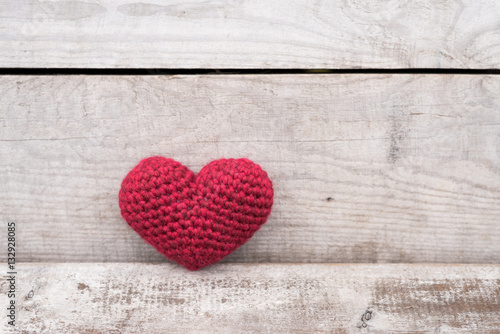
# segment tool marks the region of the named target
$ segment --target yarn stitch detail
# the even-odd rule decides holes
[[[119,204],[123,218],[144,240],[156,248],[161,254],[191,270],[197,270],[217,262],[248,241],[267,219],[271,211],[273,200],[273,192],[272,183],[267,174],[260,166],[247,159],[220,159],[205,165],[197,176],[185,166],[174,160],[162,157],[151,157],[143,160],[129,172],[123,181],[119,193]]]

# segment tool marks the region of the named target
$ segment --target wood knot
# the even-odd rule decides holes
[[[366,328],[368,326],[367,322],[372,319],[373,315],[373,311],[369,309],[367,309],[364,314],[363,314],[361,318],[362,324],[361,326],[364,328]]]

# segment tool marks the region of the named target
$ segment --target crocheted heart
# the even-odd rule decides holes
[[[272,183],[263,169],[258,165],[247,159],[222,159],[214,161],[205,166],[197,176],[185,166],[171,159],[160,157],[151,157],[141,161],[123,180],[119,194],[119,204],[123,218],[141,237],[169,259],[181,264],[190,270],[196,270],[217,262],[245,243],[266,221],[273,203],[273,192]]]

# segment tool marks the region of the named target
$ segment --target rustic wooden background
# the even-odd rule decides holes
[[[82,1],[0,0],[0,125],[0,213],[3,221],[17,222],[18,302],[17,333],[500,333],[500,2],[495,0],[383,1],[244,1],[114,0]],[[269,174],[275,186],[275,204],[268,222],[250,241],[218,264],[193,273],[167,261],[130,229],[121,217],[116,199],[122,178],[142,158],[153,155],[171,156],[197,172],[211,160],[224,157],[248,157],[261,165]],[[0,285],[0,307],[8,305],[5,268]],[[122,75],[121,68],[146,69],[141,75]],[[232,69],[233,74],[199,74],[209,69]],[[0,234],[0,248],[6,250],[5,228]],[[288,69],[305,69],[304,73],[276,73]],[[3,314],[0,332],[10,330]],[[343,69],[326,74],[314,69]],[[0,261],[6,263],[6,251],[1,251]],[[43,75],[43,68],[51,68],[52,75]],[[238,69],[252,70],[239,75]]]

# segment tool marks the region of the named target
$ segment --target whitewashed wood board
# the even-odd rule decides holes
[[[44,264],[18,264],[17,320],[16,333],[86,333],[90,334],[155,333],[405,333],[500,333],[500,265],[343,265],[231,264],[215,265],[196,272],[189,272],[182,267],[169,264]],[[0,304],[7,305],[7,283],[4,278],[0,283]]]
[[[170,156],[198,172],[209,161],[223,157],[248,157],[266,169],[274,183],[275,203],[269,220],[251,240],[225,260],[229,262],[397,262],[498,263],[500,256],[500,76],[454,75],[300,75],[236,76],[42,76],[0,76],[1,113],[0,118],[0,204],[1,220],[17,222],[18,261],[91,262],[154,262],[166,260],[131,230],[120,216],[117,196],[123,176],[142,158],[155,155]],[[0,238],[0,248],[5,249],[6,238]]]
[[[0,0],[0,67],[107,68],[481,68],[500,68],[500,2],[496,0],[425,0],[421,1],[289,0],[195,0],[187,2],[178,0],[151,0],[145,1],[105,0],[70,1],[64,0]]]

